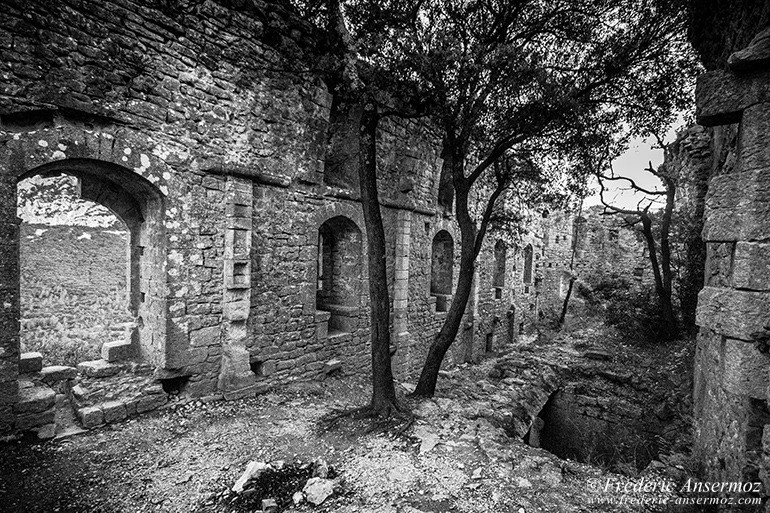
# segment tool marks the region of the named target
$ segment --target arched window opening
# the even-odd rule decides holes
[[[445,230],[441,230],[434,237],[432,244],[431,271],[430,292],[432,296],[436,298],[436,311],[441,312],[447,311],[451,302],[451,298],[453,282],[454,248],[453,240],[450,234]]]
[[[353,221],[343,216],[337,216],[323,223],[319,229],[316,304],[317,309],[330,312],[329,332],[351,332],[357,327],[357,323],[361,276],[363,270],[362,255],[362,233]]]
[[[533,248],[531,244],[527,245],[524,251],[524,263],[523,282],[528,285],[532,285],[532,277],[533,255]]]
[[[498,240],[494,248],[494,263],[493,286],[495,299],[502,299],[503,291],[505,284],[506,260],[506,248],[504,243],[502,240]]]

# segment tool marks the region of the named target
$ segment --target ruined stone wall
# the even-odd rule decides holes
[[[7,1],[0,22],[0,212],[0,305],[0,432],[31,427],[48,434],[54,389],[76,404],[82,424],[91,427],[165,404],[166,393],[231,398],[248,396],[295,379],[321,379],[330,371],[365,372],[369,364],[369,315],[365,232],[356,183],[329,180],[331,97],[320,78],[296,72],[303,49],[313,44],[312,32],[277,3],[261,5],[209,0],[190,7],[151,0],[98,2],[66,0],[60,3]],[[30,175],[71,174],[79,180],[83,197],[112,209],[129,227],[129,300],[134,322],[127,340],[102,346],[102,359],[65,369],[42,368],[40,356],[19,357],[18,224],[15,210],[17,181]],[[441,164],[435,132],[426,122],[389,120],[380,126],[378,154],[379,182],[386,236],[387,272],[393,311],[394,370],[401,380],[414,376],[445,317],[430,294],[431,243],[437,231],[446,230],[454,243],[453,289],[458,282],[459,234],[451,214],[436,212]],[[498,299],[491,282],[494,240],[489,242],[480,258],[477,289],[460,336],[446,365],[478,359],[486,350],[489,335],[495,349],[513,333],[505,315],[521,287],[519,278],[508,280]],[[344,284],[347,299],[318,305],[319,228],[335,217],[361,232],[335,280]],[[506,264],[511,273],[521,272],[512,253]],[[110,392],[112,382],[117,389],[133,391],[124,398]]]
[[[703,237],[706,245],[705,286],[698,298],[697,322],[700,327],[695,366],[694,404],[695,432],[693,454],[705,478],[714,480],[737,481],[763,481],[766,496],[770,484],[768,467],[770,418],[768,411],[768,359],[766,350],[767,292],[770,288],[767,273],[768,204],[770,200],[767,196],[770,157],[767,144],[770,101],[768,97],[767,57],[765,49],[754,45],[736,54],[767,22],[767,4],[743,2],[709,12],[705,7],[696,7],[691,38],[710,72],[700,75],[696,90],[697,120],[701,125],[714,127],[714,163],[706,197]],[[705,27],[697,21],[710,16],[724,17],[719,23]],[[769,33],[765,30],[761,35],[765,40]]]

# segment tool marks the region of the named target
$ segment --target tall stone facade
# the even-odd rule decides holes
[[[767,4],[746,2],[731,8],[707,13],[705,8],[695,9],[694,42],[711,71],[699,76],[696,90],[697,120],[701,125],[715,127],[717,163],[708,185],[703,236],[707,249],[705,285],[698,299],[697,320],[700,327],[695,366],[694,412],[695,422],[694,455],[705,477],[711,480],[736,481],[762,480],[765,490],[770,490],[770,438],[768,330],[768,313],[770,309],[769,237],[770,223],[768,188],[770,173],[770,153],[767,142],[770,132],[770,85],[767,44],[768,30],[761,31],[745,50],[735,52],[768,21]],[[702,37],[706,29],[697,25],[698,15],[725,16],[723,21],[708,26],[708,34],[718,33],[720,38]],[[736,131],[732,124],[737,124],[737,147],[732,152],[729,142]],[[716,47],[714,41],[721,41],[724,45]]]
[[[277,3],[264,4],[208,0],[194,4],[140,0],[25,2],[10,0],[0,16],[0,368],[0,434],[51,423],[52,386],[77,402],[85,395],[71,369],[42,369],[36,356],[19,357],[19,222],[16,216],[16,184],[25,177],[65,174],[77,177],[83,197],[110,208],[129,229],[129,309],[134,321],[125,340],[102,347],[103,360],[85,363],[80,369],[83,384],[102,389],[94,380],[111,378],[129,370],[138,395],[125,403],[86,403],[78,412],[84,426],[98,425],[164,404],[162,391],[229,398],[249,396],[294,379],[321,379],[330,371],[366,372],[369,360],[366,234],[356,184],[339,176],[334,156],[332,99],[323,82],[312,74],[291,72],[304,48],[313,44],[312,32]],[[452,214],[438,204],[441,163],[437,137],[426,123],[410,122],[388,122],[381,128],[379,153],[380,191],[387,242],[388,282],[393,303],[394,369],[400,380],[415,374],[445,317],[444,307],[458,281],[459,233]],[[533,316],[513,306],[535,292],[535,282],[523,283],[523,252],[501,247],[490,233],[477,266],[475,291],[447,365],[474,360],[516,335]],[[446,288],[431,292],[432,267],[442,265]],[[437,236],[449,251],[439,262],[434,247]],[[136,385],[149,371],[155,384]]]

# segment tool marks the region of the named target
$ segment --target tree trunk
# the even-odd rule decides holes
[[[413,395],[429,397],[434,396],[439,371],[445,355],[457,336],[471,291],[476,257],[477,234],[475,225],[468,212],[468,195],[469,191],[467,186],[459,185],[459,181],[455,178],[455,185],[457,220],[460,227],[461,237],[461,244],[460,267],[457,287],[445,321],[430,348],[417,385]],[[462,165],[460,161],[455,160],[453,165]]]
[[[678,332],[676,316],[673,309],[670,276],[670,265],[662,265],[663,269],[668,269],[669,276],[666,280],[661,271],[661,266],[657,254],[657,249],[654,237],[652,232],[651,219],[646,215],[642,215],[642,232],[647,242],[649,257],[655,282],[656,293],[660,302],[661,311],[665,325],[665,329],[666,337],[670,339],[676,337]],[[661,259],[670,258],[668,253],[663,253]]]
[[[575,280],[574,275],[570,279],[568,288],[563,304],[561,313],[558,322],[558,327],[560,330],[565,321],[569,303],[570,299],[572,293]]]
[[[359,163],[358,167],[361,199],[367,236],[367,246],[371,311],[371,323],[372,393],[371,406],[375,414],[387,417],[397,410],[396,397],[391,364],[390,341],[390,308],[387,284],[385,250],[385,236],[378,197],[376,165],[376,136],[378,121],[377,105],[371,101],[365,101],[361,116],[359,138]]]

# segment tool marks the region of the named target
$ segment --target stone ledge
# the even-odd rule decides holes
[[[89,377],[106,377],[115,375],[121,370],[120,366],[112,364],[104,360],[94,360],[92,361],[82,362],[77,365],[78,371]]]
[[[56,383],[77,377],[78,372],[76,368],[73,367],[57,365],[58,366],[48,366],[43,368],[40,372],[43,381],[48,384]]]

